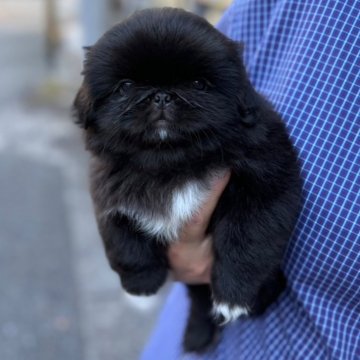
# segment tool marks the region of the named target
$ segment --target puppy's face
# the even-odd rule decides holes
[[[124,146],[155,147],[161,144],[168,144],[174,147],[215,136],[219,136],[238,119],[246,79],[239,55],[239,46],[225,37],[204,20],[192,14],[177,9],[143,10],[110,30],[88,51],[84,67],[84,83],[75,100],[75,107],[79,123],[96,135],[98,143],[111,152],[121,151]]]

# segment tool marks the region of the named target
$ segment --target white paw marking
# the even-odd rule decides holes
[[[247,307],[237,306],[238,305],[232,306],[231,305],[224,303],[214,303],[213,306],[213,315],[216,317],[221,316],[225,319],[224,320],[221,325],[223,325],[227,323],[235,320],[242,315],[244,315],[248,316],[249,314],[249,310]]]

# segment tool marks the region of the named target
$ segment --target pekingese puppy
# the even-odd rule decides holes
[[[77,122],[84,130],[86,146],[92,155],[91,174],[91,190],[99,228],[111,266],[119,275],[124,289],[132,294],[153,294],[163,285],[168,273],[167,247],[174,242],[183,226],[199,209],[207,197],[214,178],[227,170],[231,170],[231,178],[219,201],[208,229],[212,235],[214,256],[211,284],[187,286],[192,305],[184,339],[185,351],[202,351],[213,341],[219,323],[235,320],[239,317],[260,314],[274,301],[285,286],[285,280],[280,268],[285,248],[295,224],[300,201],[301,185],[297,157],[282,120],[267,101],[254,90],[247,77],[242,60],[241,45],[227,38],[202,18],[180,9],[165,8],[140,11],[108,31],[87,52],[83,70],[84,79],[74,103]]]

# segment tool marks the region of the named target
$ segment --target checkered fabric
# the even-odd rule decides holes
[[[181,354],[181,339],[187,315],[187,301],[183,285],[174,286],[153,336],[143,354],[142,360],[205,359],[209,360],[306,359],[330,359],[351,360],[360,359],[360,242],[359,159],[360,57],[360,1],[262,0],[239,0],[232,3],[218,27],[230,37],[245,43],[245,61],[253,85],[273,103],[286,122],[292,138],[299,152],[302,164],[304,182],[304,205],[285,257],[284,267],[289,283],[288,288],[278,301],[260,318],[239,320],[226,328],[218,346],[210,352],[200,356]]]

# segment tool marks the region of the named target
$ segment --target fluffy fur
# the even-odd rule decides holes
[[[199,208],[207,195],[214,177],[227,169],[231,169],[231,178],[218,203],[208,230],[213,235],[213,249],[215,256],[210,285],[188,286],[192,305],[183,344],[186,351],[202,351],[213,341],[218,323],[234,320],[240,316],[261,314],[277,297],[286,284],[280,268],[283,254],[295,222],[300,200],[301,182],[296,154],[281,119],[268,102],[253,89],[246,75],[241,56],[241,46],[223,35],[202,18],[182,10],[165,8],[139,12],[111,29],[87,52],[84,67],[84,80],[74,103],[77,122],[84,130],[87,149],[92,153],[91,178],[91,190],[100,231],[111,266],[120,276],[123,287],[131,294],[154,294],[165,281],[168,269],[166,250],[169,243],[176,240],[179,229]]]

